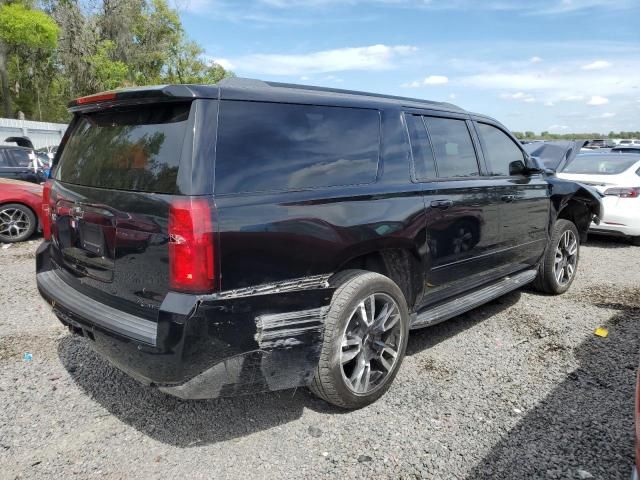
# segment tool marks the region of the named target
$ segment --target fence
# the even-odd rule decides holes
[[[47,146],[58,145],[67,127],[67,124],[62,124],[12,119],[0,118],[0,145],[15,145],[15,143],[9,144],[3,140],[11,136],[27,136],[31,141],[36,149]]]

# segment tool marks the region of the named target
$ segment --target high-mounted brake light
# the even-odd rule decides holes
[[[608,189],[603,193],[607,196],[617,196],[623,198],[636,198],[640,197],[640,187],[633,187],[629,188],[612,188]]]
[[[116,92],[104,92],[106,93],[101,93],[83,97],[78,98],[74,101],[79,105],[83,104],[94,103],[104,101],[116,100]]]
[[[169,235],[169,287],[173,290],[191,293],[202,293],[211,292],[215,286],[215,277],[214,234],[212,224],[212,211],[208,200],[204,198],[186,198],[173,201],[170,207],[168,227]]]
[[[51,240],[51,216],[52,212],[50,203],[51,197],[52,180],[47,180],[44,185],[42,196],[42,224],[43,236],[45,240]]]

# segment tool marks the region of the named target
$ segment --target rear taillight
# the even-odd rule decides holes
[[[170,270],[169,287],[173,290],[191,293],[202,293],[211,292],[215,287],[215,270],[214,237],[212,217],[212,210],[208,200],[204,198],[186,198],[173,201],[170,207],[168,227],[169,235],[169,252]]]
[[[617,196],[623,198],[636,198],[640,197],[640,187],[631,187],[627,188],[609,188],[603,193],[607,196]]]
[[[47,180],[44,185],[42,196],[42,225],[43,235],[45,240],[51,240],[51,217],[52,211],[50,203],[51,199],[52,180]]]

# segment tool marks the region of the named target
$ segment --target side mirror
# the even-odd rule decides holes
[[[521,160],[516,160],[518,161],[514,161],[509,164],[509,172],[510,176],[526,175],[528,173],[528,169],[524,162]]]

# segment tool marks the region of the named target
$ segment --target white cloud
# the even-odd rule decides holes
[[[570,127],[566,125],[555,125],[555,124],[548,127],[547,130],[552,132],[553,131],[564,131],[569,130]]]
[[[235,66],[232,62],[227,59],[223,58],[212,58],[213,62],[221,66],[226,70],[232,70],[236,67]]]
[[[304,75],[300,77],[300,80],[303,81],[307,81],[311,78],[305,75]]]
[[[542,58],[538,57],[539,56],[534,56],[530,58],[529,63],[530,63],[534,64],[539,63],[543,61]]]
[[[455,100],[457,98],[456,94],[453,93],[449,95],[449,98],[453,100]]]
[[[609,102],[608,98],[600,96],[592,96],[588,102],[587,101],[587,105],[598,106],[608,104]]]
[[[230,60],[236,73],[245,73],[275,75],[306,75],[314,73],[325,73],[345,71],[369,71],[394,69],[396,60],[418,51],[416,47],[403,45],[390,46],[379,44],[371,46],[342,48],[301,54],[255,54],[238,57]]]
[[[443,85],[448,83],[449,81],[448,77],[441,75],[432,75],[427,77],[423,80],[423,84],[426,85]]]
[[[546,101],[544,104],[544,106],[551,107],[555,106],[554,102],[552,101]]]
[[[515,93],[506,93],[500,94],[500,98],[507,100],[512,100],[521,101],[527,103],[533,103],[536,101],[534,96],[530,94],[522,92],[517,92]]]
[[[422,84],[422,83],[418,81],[414,81],[410,82],[407,82],[400,85],[404,88],[418,88],[423,85]]]
[[[581,69],[584,70],[599,70],[606,69],[612,66],[613,65],[609,62],[604,60],[598,60],[591,63],[582,66]]]
[[[608,112],[604,113],[599,117],[604,118],[612,118],[616,116],[616,113],[612,112]]]

